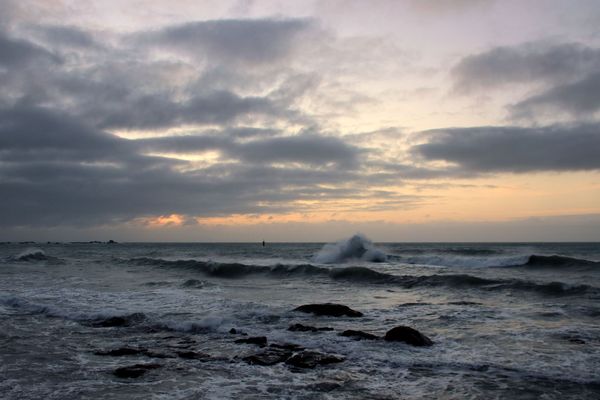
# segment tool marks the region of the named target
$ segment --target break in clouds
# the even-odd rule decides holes
[[[577,43],[534,43],[490,49],[478,54],[467,54],[445,72],[453,87],[449,92],[466,96],[525,83],[533,85],[527,96],[505,105],[510,122],[507,126],[451,127],[419,132],[390,128],[379,135],[386,140],[406,140],[401,153],[369,144],[370,133],[340,131],[324,123],[325,117],[305,105],[328,95],[320,71],[305,66],[334,64],[338,61],[326,57],[342,42],[315,19],[274,18],[195,21],[123,33],[67,26],[21,23],[16,18],[0,26],[0,219],[2,226],[90,226],[175,213],[195,217],[307,211],[311,201],[360,201],[366,205],[353,210],[377,210],[416,207],[425,199],[382,187],[401,188],[406,181],[421,182],[503,173],[599,170],[600,132],[593,115],[600,109],[600,50]],[[562,120],[542,124],[545,113],[565,114]],[[352,60],[344,60],[345,65],[335,65],[337,72],[352,67]],[[535,119],[535,126],[518,122]]]

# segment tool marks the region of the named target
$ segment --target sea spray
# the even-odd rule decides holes
[[[372,242],[363,235],[356,234],[348,239],[340,241],[334,244],[326,244],[313,258],[315,262],[324,264],[341,263],[351,260],[358,260],[374,262],[384,262],[387,258],[385,253],[374,246]]]

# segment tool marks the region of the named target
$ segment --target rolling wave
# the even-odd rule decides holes
[[[309,264],[297,265],[288,265],[278,264],[274,266],[268,266],[248,265],[240,263],[224,263],[189,260],[170,261],[161,259],[145,258],[135,258],[125,261],[130,264],[155,266],[163,268],[185,268],[212,277],[231,279],[236,279],[254,275],[259,275],[270,278],[295,277],[327,277],[335,281],[341,281],[360,284],[386,284],[410,289],[422,287],[446,287],[455,289],[472,288],[483,290],[509,290],[531,292],[552,296],[585,295],[600,295],[600,288],[587,285],[572,285],[561,282],[538,283],[519,279],[490,279],[467,274],[402,275],[394,275],[359,266],[327,268]]]
[[[600,262],[555,255],[509,255],[481,256],[477,253],[473,256],[465,256],[464,253],[457,255],[451,252],[450,254],[436,254],[405,256],[394,255],[388,256],[389,259],[408,264],[426,265],[448,267],[466,267],[470,268],[487,267],[515,267],[538,268],[583,268],[596,267],[600,266]]]
[[[531,255],[526,263],[521,266],[533,268],[550,268],[593,267],[600,267],[600,262],[587,260],[555,255],[549,256],[535,255]]]

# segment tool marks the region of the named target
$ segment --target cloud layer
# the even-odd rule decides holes
[[[40,22],[19,7],[10,7],[0,24],[0,227],[101,226],[176,214],[189,224],[196,219],[248,215],[322,212],[332,218],[340,214],[408,210],[434,200],[418,192],[429,186],[470,185],[469,178],[509,173],[599,171],[600,50],[592,45],[575,42],[537,41],[492,47],[477,53],[464,54],[446,71],[418,64],[421,56],[410,53],[388,38],[347,36],[323,26],[325,21],[317,18],[269,17],[179,21],[121,31],[81,25]],[[487,125],[418,131],[397,128],[411,111],[387,100],[399,97],[396,84],[419,75],[428,86],[407,89],[402,93],[450,93],[459,105],[461,99],[525,88],[524,94],[504,104],[510,122],[492,121]],[[440,89],[427,90],[433,80],[445,77]],[[431,15],[451,15],[447,5]],[[345,125],[339,123],[346,115],[359,116]],[[362,128],[377,125],[376,131]]]
[[[563,126],[551,126],[540,128],[500,127],[460,128],[430,131],[425,133],[429,139],[427,143],[413,147],[413,151],[418,155],[428,160],[440,160],[455,164],[465,171],[480,172],[514,172],[600,170],[600,160],[597,156],[597,150],[600,146],[600,124]]]

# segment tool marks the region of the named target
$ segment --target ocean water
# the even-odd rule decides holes
[[[314,399],[599,399],[600,391],[600,243],[515,243],[511,244],[437,243],[433,244],[393,243],[373,244],[358,236],[338,243],[216,244],[183,243],[179,244],[129,243],[0,244],[0,399],[252,399],[275,398]],[[237,339],[266,335],[269,344],[292,343],[312,350],[344,357],[344,362],[308,368],[295,368],[283,362],[270,366],[251,365],[243,358],[266,350],[255,345],[235,343]],[[379,340],[357,341],[338,334],[347,329],[361,330],[380,336],[399,324],[415,328],[435,342],[432,347],[414,347],[404,343]],[[292,311],[301,304],[328,302],[343,304],[365,314],[359,318],[319,316]],[[113,373],[118,367],[154,363],[157,367],[136,378],[120,378]],[[288,331],[288,326],[298,323],[334,330],[311,332]],[[125,347],[139,351],[135,354],[116,356],[97,354]],[[204,353],[196,359],[189,354]]]

